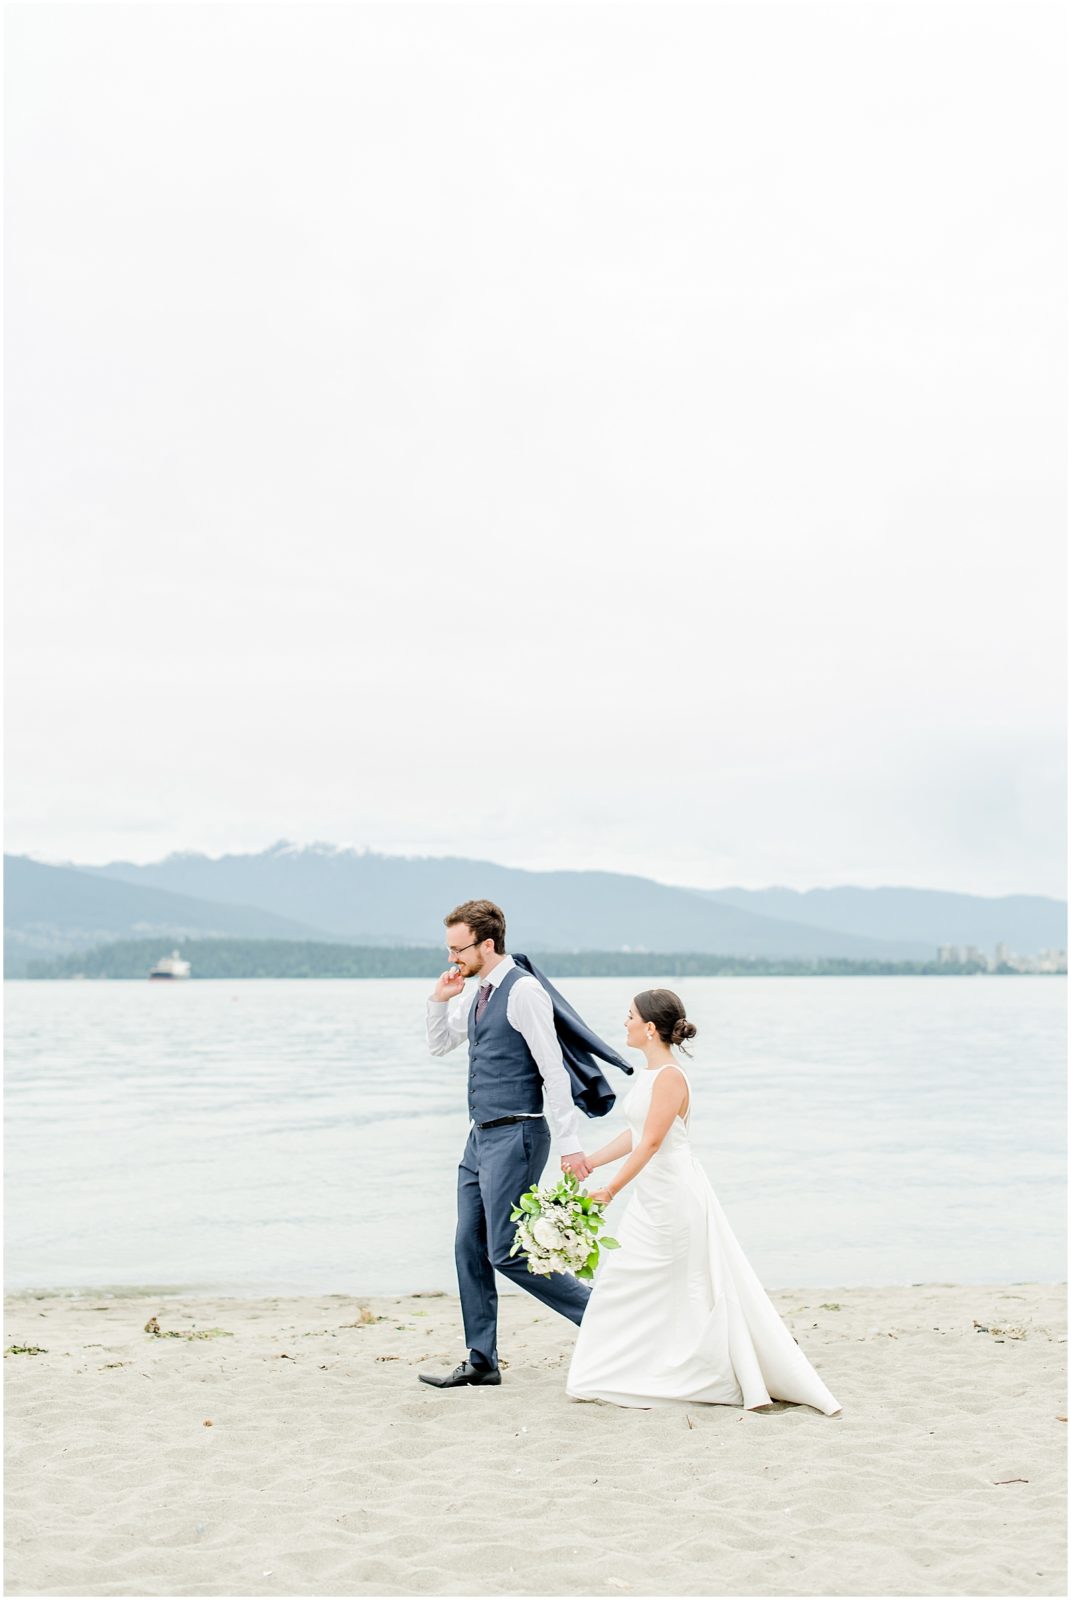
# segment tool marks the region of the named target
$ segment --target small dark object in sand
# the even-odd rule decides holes
[[[4,1351],[5,1358],[10,1355],[35,1355],[43,1353],[48,1353],[46,1348],[33,1345],[23,1345],[13,1344]]]
[[[199,1340],[212,1339],[220,1337],[234,1337],[229,1331],[218,1328],[184,1331],[162,1330],[159,1325],[157,1317],[153,1315],[144,1328],[144,1332],[158,1338],[180,1339],[187,1340]]]
[[[343,1328],[358,1328],[387,1320],[386,1317],[374,1315],[367,1307],[361,1307],[357,1318],[354,1322],[338,1325]]]

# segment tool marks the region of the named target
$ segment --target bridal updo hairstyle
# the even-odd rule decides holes
[[[675,993],[666,989],[654,989],[645,991],[635,997],[633,1003],[643,1021],[652,1023],[663,1043],[681,1048],[684,1054],[689,1055],[683,1044],[697,1035],[697,1027],[687,1019],[684,1005]]]

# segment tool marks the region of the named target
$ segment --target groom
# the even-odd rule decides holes
[[[596,1037],[526,959],[505,952],[505,914],[490,900],[472,900],[458,906],[444,918],[452,967],[441,975],[427,1004],[427,1037],[432,1055],[443,1056],[467,1039],[469,1055],[468,1106],[472,1124],[458,1172],[458,1217],[454,1251],[469,1357],[447,1376],[420,1374],[420,1380],[439,1388],[499,1384],[496,1270],[578,1325],[591,1290],[569,1274],[532,1275],[522,1254],[509,1256],[515,1232],[509,1216],[521,1194],[540,1179],[552,1144],[543,1099],[562,1154],[561,1167],[581,1181],[592,1171],[583,1154],[574,1095],[589,1115],[605,1115],[615,1098],[592,1059],[595,1054],[631,1073],[632,1067]],[[479,978],[479,988],[458,1001],[470,976]]]

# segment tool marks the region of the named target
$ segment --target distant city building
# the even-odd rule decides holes
[[[1067,951],[1060,949],[1045,949],[1036,954],[1023,955],[1010,951],[1006,943],[995,944],[992,958],[977,946],[942,945],[937,947],[937,965],[952,967],[975,967],[989,972],[1006,971],[1025,974],[1054,973],[1067,973]]]
[[[1045,949],[1034,955],[1023,955],[1010,952],[1001,946],[1002,958],[998,964],[1008,970],[1023,974],[1063,974],[1067,972],[1067,960],[1065,950]]]

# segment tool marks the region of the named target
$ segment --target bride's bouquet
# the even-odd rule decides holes
[[[582,1280],[591,1280],[598,1265],[601,1249],[615,1249],[620,1247],[615,1239],[599,1234],[604,1225],[603,1206],[581,1191],[574,1174],[566,1173],[553,1188],[534,1185],[521,1196],[509,1218],[518,1224],[510,1255],[525,1252],[529,1272],[545,1276],[557,1271],[569,1273]]]

